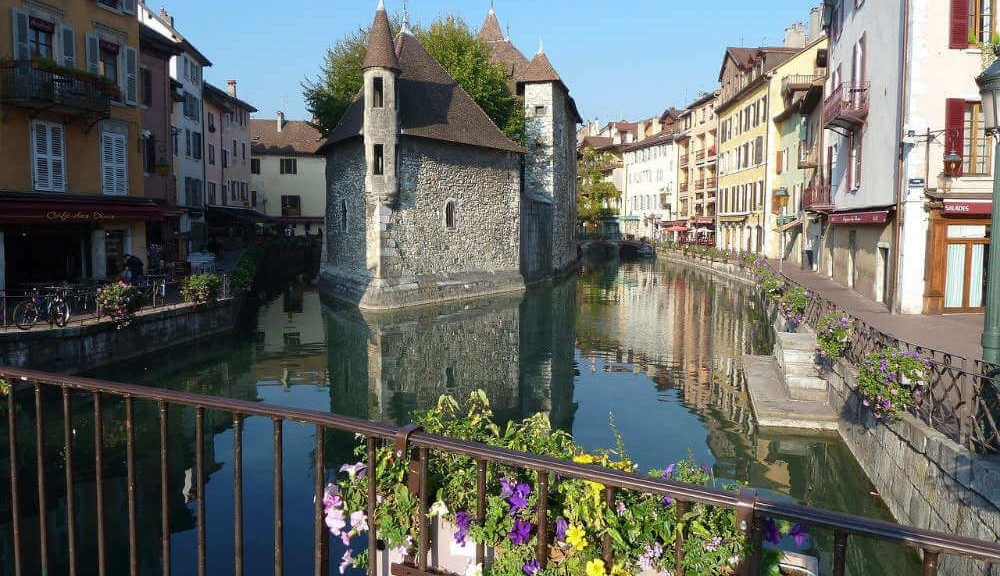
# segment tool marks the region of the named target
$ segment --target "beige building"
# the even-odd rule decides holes
[[[702,95],[688,107],[681,119],[682,132],[679,140],[680,150],[677,221],[671,227],[676,228],[681,239],[693,241],[714,241],[715,237],[718,174],[717,170],[718,150],[717,142],[718,120],[715,110],[719,95],[718,91]]]
[[[278,112],[276,120],[255,119],[251,121],[250,199],[256,202],[256,209],[277,222],[280,228],[295,235],[321,234],[326,208],[326,157],[315,155],[323,140],[319,131],[305,121],[286,121],[282,112]]]

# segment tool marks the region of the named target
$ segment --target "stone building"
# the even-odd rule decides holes
[[[384,6],[379,2],[364,64],[364,89],[317,153],[327,156],[327,239],[322,269],[323,285],[330,294],[368,309],[389,309],[524,289],[525,282],[543,279],[573,266],[576,260],[576,174],[574,133],[579,116],[567,89],[542,51],[530,63],[509,42],[503,50],[491,45],[496,59],[501,51],[510,61],[511,84],[522,95],[528,114],[528,149],[510,140],[421,44],[406,25],[393,41]],[[488,44],[499,35],[499,24],[491,13],[495,31],[481,35]]]

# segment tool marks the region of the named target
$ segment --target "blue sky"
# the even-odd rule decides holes
[[[781,44],[785,28],[797,21],[807,21],[810,6],[821,3],[798,0],[495,0],[497,14],[505,28],[509,23],[512,41],[531,59],[542,37],[546,52],[578,102],[581,113],[586,119],[616,120],[624,116],[631,120],[658,115],[669,105],[681,106],[702,90],[715,88],[725,45],[735,45]],[[214,62],[205,74],[209,81],[224,88],[227,78],[237,78],[239,95],[261,110],[255,117],[272,117],[281,108],[289,119],[302,119],[306,114],[300,86],[302,79],[316,75],[326,48],[348,32],[370,24],[378,0],[159,0],[175,18],[178,29]],[[411,21],[428,23],[440,14],[453,12],[462,16],[477,30],[488,12],[490,0],[408,0]],[[385,0],[390,13],[401,10],[402,0]],[[157,0],[147,0],[150,6],[158,10]]]

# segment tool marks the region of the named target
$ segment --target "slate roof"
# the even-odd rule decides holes
[[[624,152],[641,149],[671,141],[675,141],[677,137],[676,133],[664,131],[646,138],[630,145],[625,146],[621,149]]]
[[[586,136],[580,144],[580,148],[590,147],[598,151],[615,147],[614,146],[613,139],[609,137],[593,136]]]
[[[284,156],[311,155],[316,153],[323,142],[321,133],[306,121],[286,121],[281,132],[277,132],[277,120],[252,119],[250,129],[252,154],[259,155],[279,155]]]
[[[396,70],[400,69],[398,58],[393,46],[392,35],[387,14],[381,2],[369,33],[369,43],[362,69],[365,70],[376,67]]]
[[[477,104],[427,51],[415,36],[401,32],[396,38],[395,51],[401,71],[398,81],[399,105],[399,120],[402,135],[520,153],[528,151],[509,139]],[[364,97],[360,94],[331,134],[323,148],[362,135],[364,118]]]

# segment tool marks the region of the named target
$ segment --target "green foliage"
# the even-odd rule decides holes
[[[10,386],[7,380],[1,377],[0,378],[0,409],[3,409],[11,390]]]
[[[605,180],[605,173],[614,167],[619,161],[613,154],[606,152],[599,152],[587,147],[583,152],[583,156],[578,163],[578,218],[581,223],[600,228],[606,218],[616,215],[618,210],[610,207],[612,203],[620,198],[621,194],[615,187],[613,183]]]
[[[795,286],[786,290],[778,302],[778,307],[780,312],[791,325],[797,327],[803,323],[806,309],[812,295],[804,288],[800,286]]]
[[[539,503],[537,473],[504,466],[492,465],[488,479],[485,521],[480,524],[473,519],[476,508],[476,462],[463,456],[432,452],[428,466],[429,489],[437,497],[430,514],[439,515],[459,529],[458,539],[466,539],[469,546],[479,541],[497,550],[496,558],[484,573],[494,576],[585,574],[592,576],[622,576],[648,569],[674,570],[675,562],[673,543],[682,530],[685,536],[683,564],[687,574],[705,576],[731,573],[744,554],[745,540],[737,529],[734,511],[698,505],[681,508],[665,497],[620,490],[610,505],[606,503],[605,487],[595,482],[558,477],[551,479],[547,513],[549,526],[557,535],[551,546],[549,568],[535,572],[531,564],[538,546],[536,507]],[[543,414],[501,428],[493,421],[493,413],[485,394],[479,390],[463,404],[444,395],[433,410],[418,413],[413,421],[430,433],[626,472],[636,469],[620,438],[616,449],[585,452],[564,432],[553,430]],[[417,503],[405,488],[407,463],[388,446],[376,451],[376,482],[380,499],[377,505],[379,537],[393,549],[410,552],[417,537]],[[342,467],[338,483],[330,486],[325,503],[327,522],[335,535],[347,541],[368,529],[362,519],[367,500],[367,478],[360,462]],[[688,460],[649,475],[686,484],[719,486],[736,491],[739,486],[722,486],[707,468]],[[601,561],[601,543],[606,535],[611,538],[613,563],[607,566]],[[360,461],[367,460],[365,442],[360,442],[354,453]],[[348,558],[344,561],[360,567],[367,565],[367,557]],[[525,531],[518,537],[518,527]]]
[[[244,254],[232,271],[232,282],[235,290],[244,291],[250,290],[253,286],[256,276],[258,261],[258,251],[255,249],[251,249]]]
[[[181,291],[185,301],[191,303],[200,304],[215,301],[218,296],[221,280],[218,276],[210,273],[205,273],[188,276],[185,280],[182,286]]]
[[[489,49],[470,29],[462,18],[450,14],[439,17],[426,29],[414,26],[410,27],[428,51],[478,104],[506,135],[516,142],[524,144],[526,119],[523,105],[511,91],[504,68],[492,62]],[[315,116],[317,128],[326,135],[332,132],[363,86],[362,67],[368,44],[368,29],[360,29],[341,39],[327,51],[318,77],[303,82],[303,90],[308,110]],[[401,27],[395,18],[391,24],[394,33]]]
[[[847,314],[826,313],[817,324],[817,351],[821,357],[833,360],[843,356],[854,337],[854,327],[853,322]]]
[[[99,288],[95,296],[95,301],[99,316],[105,316],[111,319],[117,330],[123,330],[131,324],[142,305],[144,296],[141,290],[134,286],[121,282],[114,282]]]
[[[890,348],[870,353],[859,368],[858,389],[863,398],[863,404],[871,409],[878,420],[890,420],[898,418],[902,412],[912,407],[922,394],[921,387],[926,383],[932,363],[929,358],[921,357],[919,352],[911,353],[901,349]]]

